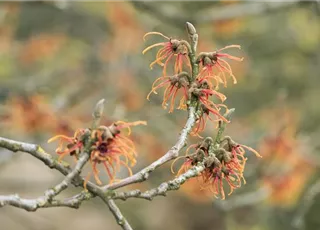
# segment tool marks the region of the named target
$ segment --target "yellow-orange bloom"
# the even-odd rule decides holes
[[[220,114],[220,111],[221,107],[226,108],[224,109],[228,110],[226,106],[223,104],[217,104],[213,102],[209,97],[214,96],[223,103],[226,99],[226,96],[212,88],[212,86],[208,81],[204,79],[200,79],[193,83],[191,89],[189,90],[194,96],[198,98],[201,103],[202,114],[200,118],[197,122],[198,123],[192,133],[192,135],[196,135],[205,128],[206,123],[208,119],[212,120],[212,118],[210,118],[210,114],[212,114],[220,120],[225,121],[223,122],[229,123],[229,122],[225,117]],[[206,118],[202,116],[207,115]]]
[[[147,98],[149,101],[149,98],[152,93],[157,94],[156,90],[162,87],[166,87],[165,88],[163,99],[162,106],[165,110],[167,107],[167,102],[170,102],[170,107],[169,112],[172,112],[174,109],[175,99],[180,90],[182,94],[182,97],[179,104],[178,109],[185,109],[186,107],[186,102],[188,99],[188,84],[189,86],[188,80],[184,78],[186,77],[184,75],[176,74],[178,75],[170,76],[164,76],[157,79],[155,81],[152,86],[152,89],[148,95]]]
[[[195,148],[195,152],[178,158],[172,163],[181,158],[185,158],[184,162],[178,171],[178,175],[184,173],[193,166],[202,163],[205,167],[205,168],[198,177],[201,189],[208,189],[218,198],[225,199],[224,183],[227,183],[230,188],[228,195],[231,195],[234,190],[241,187],[242,183],[246,184],[243,174],[247,159],[244,155],[246,149],[254,153],[257,157],[261,157],[258,152],[248,146],[237,144],[230,137],[226,137],[221,141],[220,148],[214,148],[212,139],[207,138],[199,144],[191,145],[187,150],[187,154],[190,148]]]
[[[133,167],[136,163],[136,159],[137,153],[133,141],[127,137],[132,132],[130,127],[138,125],[146,125],[146,121],[138,121],[129,123],[121,121],[118,121],[109,126],[100,126],[94,130],[86,129],[78,129],[72,138],[64,135],[58,135],[48,140],[48,143],[59,139],[59,144],[56,153],[60,155],[59,160],[68,154],[75,157],[76,161],[78,158],[80,153],[86,148],[90,155],[89,159],[92,167],[95,180],[97,184],[103,184],[99,178],[98,164],[103,164],[105,170],[109,178],[109,182],[112,183],[115,179],[116,172],[120,170],[120,166],[126,167],[130,175],[132,175],[131,167]],[[84,183],[84,187],[86,188],[86,182],[90,179],[91,173],[89,173]],[[123,129],[128,129],[127,135],[123,133]]]
[[[150,65],[151,70],[155,64],[157,64],[163,67],[163,76],[166,76],[166,70],[169,62],[175,55],[174,73],[176,74],[181,72],[183,68],[183,63],[185,62],[187,66],[191,69],[191,66],[189,60],[187,56],[188,52],[186,45],[183,41],[176,39],[172,39],[158,32],[149,32],[144,35],[143,39],[145,40],[146,37],[150,35],[159,35],[169,41],[154,44],[144,49],[142,53],[144,54],[148,51],[155,47],[162,46],[162,47],[157,53],[155,61],[153,61]]]
[[[69,154],[70,156],[74,156],[76,160],[77,160],[79,153],[83,150],[84,144],[83,135],[85,134],[86,130],[87,129],[79,129],[75,132],[73,137],[69,137],[64,135],[57,135],[49,139],[48,142],[49,143],[56,140],[59,140],[59,144],[58,147],[55,152],[59,155],[59,162],[64,157]]]
[[[116,172],[120,170],[120,165],[126,167],[131,177],[132,173],[131,167],[133,167],[136,163],[136,159],[137,153],[133,141],[126,136],[122,133],[122,129],[128,128],[128,135],[130,135],[131,131],[130,127],[142,124],[146,126],[146,122],[142,121],[127,123],[122,121],[118,121],[110,126],[101,126],[94,130],[91,135],[91,139],[94,140],[94,144],[91,147],[90,160],[93,171],[94,177],[97,184],[103,184],[99,178],[99,172],[97,168],[97,164],[103,164],[105,170],[109,178],[109,183],[111,183],[115,180],[115,176]],[[88,181],[90,174],[87,179]]]
[[[198,80],[209,79],[207,80],[212,79],[215,81],[215,85],[218,87],[219,83],[223,83],[226,88],[227,84],[227,81],[225,73],[229,74],[233,79],[233,83],[236,84],[237,80],[232,71],[230,64],[225,60],[222,58],[226,58],[232,60],[238,61],[242,61],[243,59],[244,58],[237,57],[226,53],[222,53],[223,50],[231,48],[236,48],[241,49],[240,45],[230,45],[210,53],[203,53],[199,55],[199,59],[198,62],[202,63],[202,68],[198,76]],[[221,73],[223,78],[219,77]]]

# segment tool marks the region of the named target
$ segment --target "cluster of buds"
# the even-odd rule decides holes
[[[214,143],[213,139],[210,137],[205,138],[204,140],[197,144],[191,145],[187,150],[186,155],[178,158],[172,163],[171,170],[176,160],[183,158],[185,159],[177,174],[180,175],[188,170],[193,166],[200,164],[203,164],[205,168],[199,176],[201,183],[201,189],[210,189],[213,193],[215,197],[219,197],[225,200],[224,182],[226,182],[230,188],[229,196],[236,189],[240,187],[242,183],[246,183],[243,173],[247,159],[245,156],[245,149],[254,153],[258,157],[262,157],[255,150],[247,146],[236,143],[228,136],[221,140],[221,142],[217,147]],[[193,153],[188,153],[191,148],[195,149]]]
[[[73,156],[76,161],[81,153],[90,154],[90,161],[94,177],[97,184],[101,185],[102,183],[99,177],[99,171],[97,168],[97,164],[102,164],[109,178],[109,182],[112,183],[115,179],[115,174],[120,170],[120,166],[123,166],[127,168],[130,175],[132,175],[131,167],[133,167],[136,163],[136,150],[133,141],[124,134],[122,130],[127,128],[129,136],[131,132],[130,127],[143,124],[144,125],[147,123],[143,121],[139,121],[128,123],[122,121],[118,121],[108,126],[100,126],[94,129],[80,129],[76,131],[73,137],[70,137],[62,135],[58,135],[48,140],[48,143],[59,139],[59,145],[55,152],[60,155],[59,160],[60,160],[67,155]],[[90,172],[84,184],[90,179],[91,172]]]

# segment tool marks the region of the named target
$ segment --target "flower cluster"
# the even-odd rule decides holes
[[[210,189],[216,197],[221,197],[221,199],[225,199],[224,182],[227,183],[230,188],[229,196],[235,189],[240,187],[242,183],[246,183],[243,173],[247,159],[245,156],[245,149],[254,153],[258,157],[262,157],[255,150],[247,146],[236,143],[229,137],[225,137],[221,142],[218,148],[214,146],[212,138],[208,137],[201,142],[190,146],[187,150],[186,155],[178,158],[171,164],[173,165],[177,159],[185,158],[184,162],[177,173],[179,175],[186,172],[188,170],[193,166],[203,162],[205,168],[199,176],[202,189]],[[192,154],[188,153],[191,148],[196,149]],[[172,167],[171,168],[173,173]]]
[[[215,51],[206,53],[204,52],[200,53],[194,64],[201,67],[197,76],[191,76],[192,68],[190,56],[191,51],[190,44],[184,40],[172,39],[158,32],[148,32],[144,37],[151,35],[159,35],[166,39],[167,41],[154,44],[143,50],[143,54],[155,47],[163,47],[156,53],[156,59],[150,65],[151,69],[156,64],[163,67],[162,76],[155,80],[151,90],[147,97],[148,101],[152,93],[156,94],[159,88],[165,88],[162,105],[165,110],[170,103],[169,112],[173,112],[175,105],[175,101],[178,96],[182,96],[179,102],[178,109],[186,109],[188,102],[192,99],[197,100],[201,114],[198,119],[196,126],[191,134],[198,135],[205,127],[208,119],[212,121],[217,121],[222,120],[228,122],[220,113],[221,108],[224,108],[228,111],[227,107],[222,103],[227,99],[225,95],[217,91],[221,82],[226,87],[227,85],[226,74],[229,74],[233,79],[233,83],[238,83],[229,64],[225,59],[240,61],[244,60],[242,58],[230,55],[221,51],[231,48],[240,48],[240,45],[231,45]],[[167,75],[167,67],[172,60],[174,63],[174,76]],[[217,103],[209,97],[213,96],[221,102]],[[209,115],[214,115],[214,119]],[[184,69],[185,66],[189,68]]]
[[[148,101],[152,93],[157,94],[157,90],[164,87],[164,93],[162,107],[166,109],[170,103],[169,112],[174,112],[176,98],[181,97],[177,109],[186,109],[190,106],[194,107],[195,111],[196,122],[190,133],[191,135],[201,137],[200,134],[205,128],[208,121],[216,122],[220,125],[229,123],[228,116],[224,116],[231,112],[224,103],[226,99],[225,95],[219,91],[220,84],[227,88],[227,76],[231,77],[235,85],[237,81],[230,65],[226,60],[241,61],[244,59],[224,52],[225,50],[233,48],[241,49],[239,45],[230,45],[211,52],[202,52],[197,55],[195,54],[198,36],[194,27],[189,23],[187,23],[187,31],[191,40],[191,46],[187,41],[183,40],[173,39],[158,32],[153,32],[147,33],[144,37],[151,35],[159,35],[167,41],[154,44],[143,50],[143,54],[156,47],[161,47],[156,54],[156,59],[150,65],[151,69],[156,64],[163,68],[162,75],[154,81],[152,88],[147,97]],[[204,169],[198,177],[201,181],[201,187],[204,189],[209,187],[216,197],[225,198],[224,183],[228,184],[230,188],[229,195],[237,188],[239,188],[245,181],[243,174],[247,159],[245,156],[246,149],[261,157],[253,148],[238,144],[229,137],[221,138],[221,132],[216,138],[215,142],[210,138],[206,138],[198,144],[192,145],[187,149],[186,155],[176,158],[172,165],[179,159],[184,158],[185,160],[177,174],[180,175],[199,163],[203,165]],[[168,66],[173,61],[173,75],[167,75]],[[192,148],[196,150],[191,154],[187,153]]]
[[[97,168],[97,164],[102,164],[109,178],[109,182],[112,183],[115,179],[116,172],[120,170],[120,166],[123,166],[127,168],[130,175],[132,175],[131,167],[133,167],[136,163],[136,155],[137,155],[133,141],[123,134],[123,129],[128,129],[128,135],[130,135],[131,131],[130,127],[143,124],[144,125],[147,123],[143,121],[139,121],[128,123],[122,121],[118,121],[108,126],[100,126],[94,130],[88,129],[80,129],[76,131],[73,137],[70,137],[62,135],[58,135],[48,140],[48,143],[59,139],[59,144],[56,153],[60,155],[59,160],[60,160],[67,155],[74,156],[77,161],[80,153],[87,151],[90,155],[90,161],[92,168],[94,177],[97,184],[103,184],[99,178],[99,171]],[[84,184],[90,179],[91,174],[90,172]]]

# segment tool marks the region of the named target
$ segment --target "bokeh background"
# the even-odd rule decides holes
[[[54,155],[55,144],[46,144],[47,139],[58,133],[72,134],[75,129],[90,125],[92,108],[99,99],[105,98],[107,103],[103,123],[107,124],[117,120],[148,120],[148,127],[135,127],[133,138],[137,144],[139,155],[134,171],[139,170],[166,152],[176,141],[178,134],[186,119],[186,112],[177,110],[170,115],[161,108],[161,96],[153,95],[149,102],[145,99],[155,78],[161,75],[161,68],[149,69],[149,64],[153,60],[155,52],[143,56],[141,52],[147,44],[155,43],[159,38],[149,38],[145,44],[142,39],[145,32],[158,31],[171,37],[187,39],[184,24],[188,20],[196,26],[199,36],[199,51],[212,51],[230,44],[240,44],[243,49],[232,54],[246,57],[242,63],[231,62],[234,71],[239,83],[222,90],[228,98],[226,104],[236,111],[226,133],[238,142],[256,148],[263,156],[262,160],[250,155],[246,172],[247,183],[224,201],[214,199],[212,195],[200,191],[196,180],[185,183],[179,191],[169,193],[167,197],[157,197],[152,202],[140,200],[117,201],[120,207],[134,229],[217,230],[255,230],[320,229],[320,220],[318,216],[320,209],[320,157],[319,153],[320,125],[320,4],[316,2],[295,1],[273,2],[211,1],[203,2],[110,2],[91,3],[67,1],[43,1],[39,2],[0,2],[0,136],[39,144]],[[0,229],[29,230],[45,229],[50,230],[74,229],[81,230],[119,229],[107,207],[97,199],[83,204],[79,210],[65,209],[40,209],[35,214],[11,207],[0,208]],[[29,198],[40,196],[44,190],[60,181],[63,177],[58,172],[50,170],[39,161],[24,153],[12,153],[0,148],[0,191],[2,195],[16,193]],[[168,164],[154,172],[149,181],[130,188],[149,189],[173,177]],[[205,135],[215,136],[214,125],[208,125]],[[62,196],[70,196],[80,190],[72,189]],[[128,176],[124,170],[118,177]],[[189,143],[198,141],[194,137]],[[72,165],[73,159],[67,159]],[[101,177],[107,183],[107,177]]]

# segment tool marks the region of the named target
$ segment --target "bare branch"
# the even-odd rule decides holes
[[[112,198],[115,199],[120,199],[125,200],[128,198],[132,197],[146,199],[151,201],[153,197],[161,195],[161,196],[165,196],[167,191],[178,190],[183,183],[188,179],[197,176],[204,170],[204,166],[203,165],[199,165],[190,169],[185,173],[179,176],[175,179],[167,182],[162,183],[161,185],[156,188],[147,191],[142,193],[140,190],[134,190],[127,192],[114,192]],[[221,137],[225,129],[226,123],[222,121],[219,125],[218,132],[216,139],[216,144],[219,144],[220,142]],[[228,119],[228,121],[235,110],[236,109],[229,109],[224,115],[224,117]],[[188,125],[188,121],[186,125],[185,127],[189,126]]]
[[[54,168],[61,172],[62,174],[67,175],[71,170],[71,169],[68,163],[64,162],[60,162],[56,160],[49,154],[42,149],[39,145],[31,144],[23,142],[16,141],[5,138],[0,137],[0,147],[6,148],[7,149],[13,152],[17,152],[19,151],[28,153],[41,161],[50,168]]]
[[[110,199],[103,199],[104,201],[108,206],[110,210],[114,216],[117,222],[122,228],[124,230],[132,230],[132,228],[121,212],[117,205],[115,204],[114,200]]]
[[[61,191],[65,190],[75,177],[80,175],[82,169],[89,159],[89,154],[85,152],[84,152],[81,156],[77,162],[77,163],[73,170],[66,176],[62,182],[57,185],[52,189],[50,189],[46,191],[45,195],[48,199],[49,200],[54,197],[58,195]]]
[[[89,154],[83,153],[73,170],[69,173],[67,175],[62,182],[57,185],[53,188],[47,190],[44,195],[36,199],[23,199],[16,195],[4,196],[0,196],[0,207],[8,204],[17,207],[22,208],[28,211],[35,211],[39,208],[48,207],[67,206],[71,204],[59,201],[51,203],[52,199],[56,196],[61,192],[67,188],[74,178],[80,174],[82,169],[88,160],[89,158]]]
[[[2,207],[6,205],[9,205],[24,209],[27,211],[35,211],[39,208],[63,207],[67,207],[71,208],[78,209],[84,200],[88,200],[94,196],[90,192],[82,192],[72,197],[62,200],[58,200],[54,199],[48,202],[43,203],[44,199],[44,197],[40,197],[36,199],[23,199],[19,197],[19,195],[0,196],[0,207]]]
[[[72,171],[68,163],[61,161],[61,162],[55,159],[49,154],[42,149],[39,145],[31,144],[23,142],[16,141],[5,138],[0,137],[0,147],[2,147],[14,152],[20,151],[23,152],[28,153],[41,161],[50,168],[55,169],[62,173],[63,175],[67,175]],[[88,182],[87,185],[87,189],[94,194],[97,194],[97,191],[101,189],[96,185],[94,183]],[[77,187],[79,186],[83,187],[83,184],[84,180],[78,175],[76,175],[71,182]]]
[[[113,196],[111,197],[114,199],[120,199],[125,200],[132,197],[144,199],[151,200],[156,196],[166,196],[167,191],[178,190],[182,184],[186,182],[186,180],[190,179],[190,178],[198,176],[204,169],[204,165],[198,165],[190,169],[185,173],[170,181],[162,183],[156,188],[143,192],[143,193],[139,190],[134,190],[127,192],[115,192]]]
[[[108,185],[107,185],[102,188],[104,192],[106,192],[111,189],[115,189],[126,186],[130,184],[136,183],[144,181],[148,178],[150,173],[154,171],[155,169],[169,161],[178,157],[179,153],[180,150],[185,146],[187,138],[188,135],[194,125],[196,121],[195,112],[195,108],[190,106],[189,110],[188,119],[185,125],[180,134],[180,136],[178,140],[174,146],[164,155],[160,158],[151,164],[132,176],[126,178],[118,182]]]
[[[51,203],[51,205],[62,206],[66,206],[72,208],[78,209],[82,203],[82,202],[90,199],[94,197],[94,194],[91,193],[87,191],[82,191],[82,192],[72,197],[62,200],[63,201],[57,200],[53,200],[49,203]],[[61,205],[62,204],[64,205]]]

